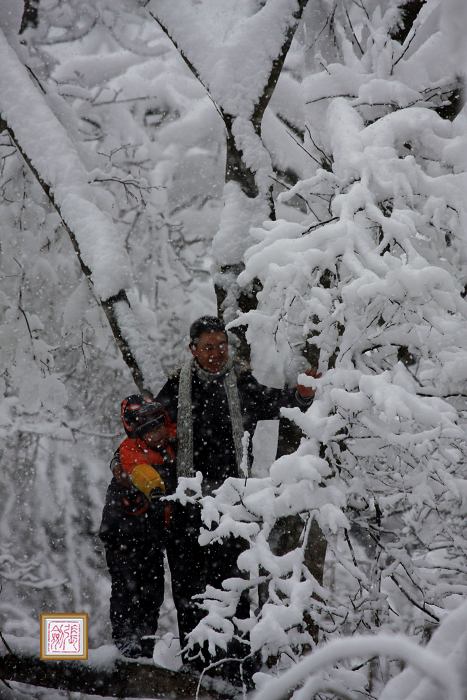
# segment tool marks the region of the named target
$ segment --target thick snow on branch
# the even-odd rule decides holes
[[[438,622],[464,588],[462,581],[465,556],[465,409],[467,352],[465,287],[467,270],[465,227],[466,114],[443,116],[444,101],[458,89],[447,43],[432,26],[439,2],[428,1],[410,49],[402,56],[401,44],[388,38],[389,17],[384,17],[384,5],[369,18],[362,8],[352,7],[354,42],[346,36],[349,18],[335,18],[343,59],[309,79],[308,174],[279,198],[281,204],[291,204],[297,196],[306,206],[302,212],[253,228],[239,284],[246,287],[256,278],[262,282],[257,308],[239,316],[231,325],[247,324],[254,370],[259,381],[277,386],[294,382],[304,357],[319,366],[321,378],[307,380],[318,391],[309,410],[283,409],[283,414],[299,426],[305,436],[297,453],[274,463],[271,476],[283,465],[299,487],[291,503],[317,520],[327,538],[330,574],[317,601],[315,583],[289,553],[281,563],[266,549],[263,523],[254,534],[234,499],[212,519],[211,534],[236,531],[229,519],[242,522],[236,533],[250,542],[250,553],[241,557],[251,581],[260,578],[270,597],[248,629],[252,648],[259,641],[271,655],[282,652],[281,663],[311,641],[304,636],[306,616],[320,628],[320,638],[377,627],[413,635]],[[328,501],[316,509],[316,484],[302,485],[299,470],[305,456],[309,465],[314,457],[324,459],[331,472],[323,477]],[[221,616],[228,603],[227,589],[211,593],[204,605],[210,614]],[[228,593],[240,590],[241,581],[232,581]],[[261,512],[257,522],[271,522],[272,516]],[[355,689],[355,677],[343,684],[350,691]],[[279,599],[281,608],[266,618]],[[275,493],[274,508],[283,500]],[[314,696],[310,689],[299,698]],[[337,678],[333,669],[326,681]]]
[[[185,2],[183,15],[177,5],[170,0],[158,0],[149,4],[149,8],[164,23],[170,34],[199,72],[216,103],[229,114],[250,117],[268,81],[272,62],[279,54],[287,31],[293,19],[293,14],[298,8],[298,0],[268,0],[259,11],[252,11],[253,3],[243,0],[233,3],[229,0],[204,0],[200,2]]]
[[[306,687],[315,681],[315,676],[325,668],[343,659],[378,655],[401,659],[414,668],[409,672],[419,678],[422,673],[430,687],[435,689],[435,695],[419,695],[420,698],[438,698],[442,696],[446,700],[464,700],[458,671],[459,664],[441,654],[437,654],[429,648],[423,648],[403,636],[382,634],[367,636],[356,636],[352,638],[335,640],[318,650],[298,663],[273,682],[265,683],[264,687],[255,695],[255,700],[280,700],[293,688],[305,681],[303,692],[298,691],[294,697],[310,697]],[[399,687],[400,692],[395,694],[386,689],[381,696],[381,700],[404,700],[410,697],[403,693],[403,688]],[[451,614],[456,615],[457,611]]]
[[[341,492],[330,482],[325,482],[330,475],[326,461],[303,452],[298,455],[285,455],[274,463],[268,478],[228,479],[212,495],[202,498],[202,517],[206,528],[201,531],[200,544],[207,545],[232,537],[243,539],[249,547],[239,555],[238,565],[244,576],[225,580],[220,589],[208,588],[202,604],[207,613],[190,636],[190,644],[209,645],[210,651],[214,652],[216,646],[225,649],[234,631],[231,620],[241,595],[246,592],[255,597],[257,584],[262,581],[268,588],[268,598],[255,618],[235,621],[241,631],[250,633],[250,651],[262,653],[263,659],[283,653],[294,655],[293,646],[312,643],[310,635],[301,629],[301,623],[308,610],[314,592],[325,598],[327,594],[307,569],[303,552],[307,537],[300,547],[285,554],[276,554],[271,550],[268,540],[278,520],[296,515],[301,523],[300,530],[306,530],[314,517],[326,533],[335,533],[350,526],[342,510],[345,500]],[[307,513],[306,517],[301,521],[299,513]]]
[[[467,49],[465,39],[465,28],[467,25],[467,4],[462,0],[444,0],[441,5],[441,26],[444,34],[449,40],[447,44],[448,49],[453,58],[456,62],[459,70],[465,75],[467,75]]]
[[[22,64],[2,33],[0,33],[0,110],[2,116],[14,133],[20,145],[43,181],[50,187],[65,222],[75,234],[84,263],[91,269],[94,287],[98,296],[104,300],[116,294],[130,284],[130,268],[121,239],[112,221],[110,212],[103,209],[104,201],[98,202],[89,182],[90,178],[83,165],[74,145],[65,130],[48,105],[45,98],[34,84],[26,69]]]
[[[445,673],[457,674],[460,682],[464,698],[467,698],[467,666],[465,662],[467,655],[467,602],[463,602],[460,606],[451,611],[443,620],[440,626],[434,633],[426,649],[443,661],[445,665]],[[380,700],[439,700],[439,687],[430,674],[423,677],[410,665],[401,673],[390,681],[380,695]]]

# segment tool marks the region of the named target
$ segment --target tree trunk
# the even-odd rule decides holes
[[[272,193],[272,184],[267,192],[262,192],[256,180],[256,173],[249,168],[245,161],[244,155],[237,145],[232,129],[235,116],[227,113],[220,107],[220,112],[226,128],[226,158],[225,183],[234,182],[249,199],[253,199],[262,197],[266,199],[271,221],[275,219],[275,209]],[[258,98],[250,119],[256,135],[261,139],[262,120],[283,69],[286,58],[308,0],[299,0],[297,9],[293,14],[279,52],[272,62],[270,72],[262,93]],[[255,280],[245,288],[238,287],[236,280],[243,268],[243,264],[229,265],[223,265],[218,262],[218,273],[216,277],[215,289],[219,316],[223,318],[225,307],[226,298],[234,293],[238,311],[245,313],[257,307],[257,294],[262,288],[259,280]],[[240,342],[237,354],[240,360],[248,364],[250,359],[250,352],[245,334],[247,330],[243,327],[236,327],[233,332],[238,336]],[[245,231],[245,240],[249,232]]]
[[[39,0],[24,0],[24,9],[19,34],[22,34],[28,27],[37,28],[39,21],[38,13],[39,11]]]
[[[4,681],[13,681],[35,686],[58,689],[98,696],[124,698],[128,697],[189,698],[198,697],[205,700],[224,700],[233,696],[227,692],[223,693],[201,687],[197,697],[198,679],[194,676],[169,670],[149,663],[141,664],[132,661],[118,660],[110,667],[94,666],[89,662],[75,660],[65,661],[43,661],[33,656],[13,652],[0,657],[0,678]]]
[[[187,56],[183,48],[174,38],[169,27],[165,25],[157,15],[157,8],[155,13],[149,11],[150,16],[154,19],[172,42],[189,69],[200,82],[213,101],[224,123],[226,132],[226,156],[225,183],[234,182],[246,197],[252,200],[258,198],[258,203],[267,201],[270,219],[275,219],[275,213],[271,187],[267,192],[262,192],[256,178],[257,173],[249,167],[242,151],[237,144],[233,131],[234,120],[241,115],[228,113],[221,104],[217,105],[209,91],[209,87],[197,67]],[[216,264],[215,287],[218,315],[223,318],[227,303],[229,308],[243,312],[256,308],[257,302],[256,296],[261,287],[258,279],[242,290],[238,285],[236,280],[243,268],[243,262],[222,261],[219,255]],[[269,74],[250,116],[245,117],[249,120],[257,137],[261,139],[261,128],[263,116],[278,82],[287,55],[308,0],[298,0],[296,10],[290,16],[283,40],[276,56],[272,60]],[[237,353],[240,360],[248,364],[250,355],[244,328],[236,328],[234,332],[238,336],[240,343]],[[246,242],[249,231],[245,229],[244,234]]]

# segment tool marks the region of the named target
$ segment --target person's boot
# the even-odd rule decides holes
[[[134,659],[142,656],[142,647],[141,643],[138,639],[134,638],[127,638],[123,639],[116,640],[115,644],[123,656]]]
[[[141,652],[141,656],[147,658],[153,658],[154,654],[155,641],[153,637],[143,637],[140,642],[142,651]]]

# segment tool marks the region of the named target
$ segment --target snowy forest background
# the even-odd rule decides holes
[[[293,382],[310,361],[320,369],[315,402],[305,414],[290,408],[285,413],[304,433],[298,450],[277,459],[269,471],[265,449],[248,482],[229,483],[204,504],[209,538],[240,532],[251,544],[241,562],[246,578],[232,582],[229,591],[211,591],[206,605],[211,614],[196,636],[222,645],[232,632],[228,618],[232,600],[247,585],[262,598],[248,624],[253,652],[260,649],[265,664],[260,697],[280,697],[280,676],[287,669],[289,685],[309,679],[295,697],[399,699],[466,697],[455,693],[455,670],[463,672],[467,653],[466,560],[467,235],[466,218],[467,117],[461,94],[467,63],[467,8],[462,0],[152,0],[148,3],[134,0],[3,0],[0,12],[0,389],[1,472],[0,629],[15,636],[38,636],[39,611],[88,611],[91,647],[109,643],[108,604],[110,585],[97,535],[112,453],[122,437],[118,413],[120,399],[135,390],[134,380],[156,391],[185,355],[189,322],[221,305],[225,320],[245,328],[254,376],[271,387]],[[158,634],[176,632],[167,602]],[[313,550],[318,531],[327,543],[324,576],[319,575],[323,550]],[[402,667],[402,661],[421,666],[425,680]],[[295,532],[287,546],[277,544],[283,529]],[[363,634],[383,634],[368,646]],[[239,335],[238,353],[245,356],[245,339]],[[434,656],[415,651],[428,643]]]

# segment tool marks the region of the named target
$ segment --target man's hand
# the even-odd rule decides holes
[[[316,390],[311,387],[300,384],[297,384],[296,388],[299,395],[302,399],[309,399],[314,398],[315,392]],[[318,378],[322,376],[320,372],[315,368],[309,367],[303,374],[310,376],[314,378]]]
[[[160,498],[164,496],[165,496],[165,488],[158,487],[154,487],[151,491],[148,496],[151,503],[155,503],[159,502]]]
[[[128,474],[123,470],[118,454],[111,460],[111,468],[113,475],[118,483],[122,486],[127,488],[131,486],[131,483]]]

